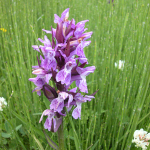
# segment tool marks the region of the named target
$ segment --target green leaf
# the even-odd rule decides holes
[[[34,136],[36,135],[32,135],[34,140],[35,140],[38,145],[40,149],[40,150],[44,150],[43,146],[42,145],[39,140]]]
[[[34,113],[31,115],[42,115],[42,113]]]
[[[43,131],[44,133],[47,141],[50,146],[56,150],[58,150],[58,147],[56,143],[51,140],[44,130]]]
[[[12,111],[12,114],[15,116],[21,121],[25,124],[28,125],[28,121],[24,120],[26,119],[22,117],[16,113],[17,112]]]
[[[6,139],[2,139],[2,142],[5,146],[7,144],[7,140]]]
[[[22,124],[21,124],[15,128],[17,132],[22,126]]]
[[[6,133],[2,132],[1,135],[3,138],[10,138],[11,137],[11,133]]]
[[[21,122],[22,120],[22,124],[23,123],[27,126],[29,127],[30,125],[28,123],[28,121],[27,121],[22,117],[16,113],[17,112],[12,111],[12,114],[16,116]],[[32,129],[38,134],[42,137],[45,138],[43,132],[37,128],[32,125],[31,124]]]
[[[6,129],[7,133],[11,133],[12,132],[12,128],[8,121],[5,121],[5,131]]]
[[[22,135],[23,136],[26,134],[25,129],[23,127],[19,129],[19,131]]]
[[[95,150],[95,148],[97,145],[99,141],[98,139],[95,144],[92,146],[91,150]]]

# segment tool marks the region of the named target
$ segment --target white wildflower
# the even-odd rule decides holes
[[[0,97],[0,111],[3,111],[3,108],[6,107],[7,103],[5,99],[6,98]]]
[[[145,135],[148,133],[142,129],[139,130],[136,130],[134,133],[134,138],[138,138],[138,136],[141,140],[144,136],[145,138]]]
[[[149,141],[150,137],[150,133],[147,134],[147,131],[145,131],[142,129],[138,130],[137,129],[134,133],[134,140],[133,138],[132,143],[135,143],[136,144],[135,147],[140,147],[143,149],[141,150],[146,150],[148,145],[149,145],[148,139]]]
[[[150,140],[150,133],[149,133],[144,137],[148,140]]]
[[[125,62],[126,61],[119,60],[119,62],[115,62],[115,67],[119,69],[123,70]]]

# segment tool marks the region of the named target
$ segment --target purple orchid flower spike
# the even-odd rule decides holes
[[[52,37],[51,42],[45,34],[44,38],[37,38],[42,43],[40,46],[36,45],[32,46],[34,50],[38,51],[41,55],[39,60],[37,57],[38,62],[38,66],[33,66],[33,70],[32,74],[37,76],[34,78],[30,78],[29,81],[33,82],[36,86],[34,90],[40,96],[42,91],[46,97],[49,103],[49,108],[43,111],[42,115],[39,122],[41,122],[44,116],[48,116],[44,124],[44,128],[55,133],[57,130],[59,135],[59,132],[58,128],[61,126],[63,118],[71,109],[75,109],[71,112],[74,119],[81,119],[81,115],[82,103],[90,101],[93,99],[96,92],[91,95],[85,95],[83,96],[80,92],[88,93],[88,90],[86,78],[89,74],[94,72],[96,66],[90,66],[86,67],[88,60],[85,55],[84,51],[86,47],[90,45],[91,41],[87,41],[91,36],[93,32],[86,32],[88,28],[85,28],[85,23],[90,20],[79,21],[81,22],[76,23],[74,19],[68,20],[69,16],[69,7],[61,14],[61,17],[55,14],[54,17],[54,21],[57,25],[57,28],[55,29],[51,27],[50,30],[43,29],[44,33],[51,34]],[[70,87],[75,80],[76,86],[70,90]],[[53,83],[53,85],[49,85],[49,83]]]

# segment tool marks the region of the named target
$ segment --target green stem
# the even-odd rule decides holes
[[[65,150],[64,145],[64,138],[63,125],[63,121],[62,119],[62,124],[60,126],[58,130],[58,140],[59,146],[58,150]]]

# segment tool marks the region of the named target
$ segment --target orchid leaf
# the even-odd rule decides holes
[[[58,150],[58,147],[56,143],[51,140],[49,136],[48,136],[44,130],[43,129],[44,134],[49,145],[56,150]]]

